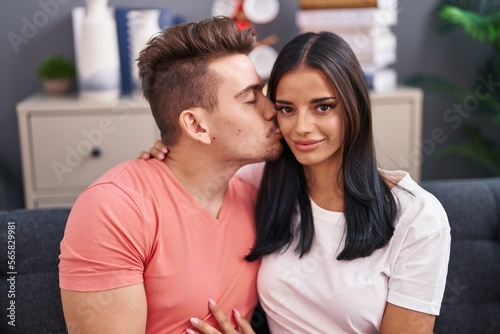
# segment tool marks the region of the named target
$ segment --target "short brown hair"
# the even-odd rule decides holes
[[[178,120],[179,114],[184,110],[195,107],[200,107],[213,111],[217,105],[217,91],[219,79],[215,74],[207,69],[210,62],[221,57],[236,54],[247,54],[251,52],[257,43],[255,31],[248,29],[240,30],[231,18],[223,17],[213,17],[196,23],[186,23],[171,27],[164,30],[149,41],[146,47],[140,54],[138,60],[139,71],[144,95],[149,102],[156,122],[160,130],[163,142],[167,145],[172,145],[177,141],[180,131]]]

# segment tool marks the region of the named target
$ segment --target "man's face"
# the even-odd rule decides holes
[[[217,148],[221,156],[229,161],[244,164],[277,159],[283,149],[280,142],[281,134],[275,122],[276,111],[274,105],[262,92],[263,83],[252,62],[246,55],[239,54],[224,57],[215,61],[210,64],[210,70],[214,71],[220,79],[217,95],[217,107],[210,117],[212,142]]]

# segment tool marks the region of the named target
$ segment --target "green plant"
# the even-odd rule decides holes
[[[407,84],[418,86],[430,92],[436,92],[450,94],[461,103],[461,102],[473,99],[478,103],[473,112],[486,114],[491,121],[490,123],[500,129],[500,0],[442,0],[436,11],[440,20],[439,30],[444,33],[457,29],[461,29],[471,38],[479,42],[490,46],[490,53],[483,64],[478,68],[475,80],[469,87],[460,87],[438,76],[420,74],[414,75],[406,80]],[[444,147],[441,151],[441,155],[456,155],[473,161],[488,169],[492,174],[500,176],[500,148],[494,140],[485,135],[482,127],[470,118],[462,128],[467,134],[467,140],[461,143]]]
[[[38,73],[41,79],[45,80],[58,79],[71,79],[75,77],[76,72],[74,64],[72,62],[61,55],[53,55],[44,60],[40,65],[38,69]]]

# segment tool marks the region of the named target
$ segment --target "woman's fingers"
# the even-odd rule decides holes
[[[216,303],[216,302],[211,299],[209,301],[209,308],[214,317],[217,321],[222,331],[222,333],[211,326],[207,324],[201,320],[197,318],[191,318],[190,321],[194,328],[196,328],[199,332],[207,334],[236,334],[240,333],[245,334],[255,334],[249,322],[241,316],[239,312],[235,308],[233,311],[236,321],[241,332],[239,332],[233,327],[232,323],[228,320],[226,316]],[[190,328],[185,331],[189,334],[195,334],[196,332]]]
[[[149,151],[150,156],[155,158],[159,160],[164,160],[165,156],[168,152],[168,148],[165,146],[161,140],[156,140],[153,146],[153,147],[150,148]]]
[[[162,152],[167,153],[166,147],[164,143],[160,140],[156,140],[153,146],[155,148],[160,151],[164,151]]]
[[[237,323],[240,330],[240,333],[245,334],[255,334],[255,333],[247,319],[246,319],[243,317],[241,315],[236,309],[233,309],[234,315],[235,318]]]
[[[151,158],[155,158],[159,160],[163,160],[165,157],[165,153],[163,151],[156,149],[158,148],[153,147],[149,149],[149,154]]]
[[[151,158],[150,153],[145,151],[141,151],[138,157],[139,158],[145,160],[149,160]]]
[[[211,326],[207,324],[201,320],[197,318],[191,318],[190,321],[193,327],[195,327],[200,333],[211,334],[221,334],[221,332],[220,332]],[[191,334],[198,333],[191,329],[188,329],[185,331],[189,334]]]
[[[168,149],[163,143],[161,140],[157,140],[154,144],[149,150],[148,152],[144,151],[140,151],[139,158],[144,160],[148,160],[152,158],[155,158],[161,161],[165,159],[166,154],[168,153]]]
[[[210,299],[209,302],[209,308],[212,313],[219,324],[224,333],[228,334],[229,333],[238,333],[234,328],[230,321],[228,320],[226,316],[220,309],[214,300]]]

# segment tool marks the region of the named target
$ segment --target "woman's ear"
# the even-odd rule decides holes
[[[200,108],[193,108],[182,111],[179,116],[179,123],[183,131],[189,136],[193,139],[205,144],[210,144],[211,140],[209,132],[208,122],[205,122],[205,117],[207,113],[206,109]]]

